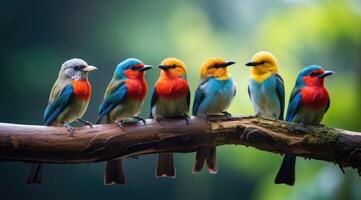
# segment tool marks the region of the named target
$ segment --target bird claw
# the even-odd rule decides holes
[[[92,123],[89,121],[87,121],[82,119],[78,119],[76,120],[90,127],[91,128],[93,128],[93,123]]]
[[[225,111],[221,113],[228,119],[232,118],[232,116],[229,112]]]
[[[116,121],[114,122],[116,126],[117,126],[123,130],[124,130],[125,126],[124,128],[124,123],[121,119],[121,121]]]
[[[142,121],[145,126],[146,124],[146,120],[144,118],[137,116],[133,118],[137,119],[138,121]]]
[[[70,134],[70,137],[73,137],[75,130],[75,128],[69,125],[64,123],[63,125],[67,130]]]
[[[189,115],[188,114],[184,114],[183,117],[185,120],[187,125],[189,125],[189,120],[191,119]]]
[[[209,117],[207,113],[203,113],[202,115],[203,119],[207,122],[209,122]]]

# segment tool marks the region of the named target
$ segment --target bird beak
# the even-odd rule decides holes
[[[256,66],[260,64],[257,62],[249,62],[244,65],[250,67],[252,66]]]
[[[336,72],[330,71],[325,71],[325,72],[317,77],[322,78],[324,78],[331,75],[335,73]]]
[[[143,67],[138,70],[140,71],[144,71],[154,68],[150,65],[144,65]]]
[[[229,61],[225,62],[225,64],[221,67],[225,68],[232,65],[236,63],[237,62],[232,61]]]
[[[170,69],[165,65],[160,65],[157,67],[163,70],[168,71]]]
[[[89,72],[97,70],[99,68],[97,68],[93,66],[88,66],[84,68],[83,67],[82,71],[87,72]]]

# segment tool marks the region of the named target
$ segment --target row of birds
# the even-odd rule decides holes
[[[44,114],[44,123],[48,126],[65,126],[72,135],[75,130],[68,124],[77,121],[92,126],[90,122],[81,119],[87,109],[91,94],[91,87],[88,78],[88,73],[97,69],[80,59],[72,59],[65,62],[61,67],[58,78],[51,91],[49,102]],[[146,65],[138,59],[128,58],[116,66],[114,75],[107,88],[98,112],[98,124],[106,117],[106,123],[113,123],[122,128],[125,120],[130,118],[145,122],[143,118],[139,117],[147,92],[147,83],[144,76],[146,70],[153,69],[151,65]],[[250,62],[244,64],[250,67],[250,78],[248,88],[249,97],[252,102],[256,115],[272,119],[283,120],[285,101],[284,83],[278,72],[278,62],[274,55],[269,52],[262,51],[255,54]],[[327,71],[317,65],[311,65],[304,68],[299,74],[289,100],[289,104],[286,117],[286,121],[312,125],[318,125],[328,109],[330,102],[328,93],[324,86],[324,78],[335,72]],[[228,71],[228,67],[236,63],[219,58],[210,58],[202,64],[200,71],[200,82],[195,93],[192,115],[208,118],[207,116],[222,113],[227,117],[232,116],[226,111],[236,94],[236,86]],[[159,78],[155,85],[151,100],[150,117],[159,120],[170,117],[184,117],[187,121],[190,104],[190,91],[186,76],[187,72],[186,65],[177,58],[167,58],[158,66],[161,70]],[[197,150],[193,172],[200,172],[205,162],[210,173],[217,173],[216,152],[216,147],[206,147]],[[293,185],[295,181],[295,165],[296,157],[290,153],[285,155],[281,166],[275,180],[276,184],[284,184]],[[124,184],[125,182],[121,159],[107,161],[104,179],[105,185],[116,184]],[[160,153],[156,173],[157,177],[175,177],[175,170],[172,153]],[[28,179],[29,184],[40,184],[42,163],[33,164],[31,173]]]

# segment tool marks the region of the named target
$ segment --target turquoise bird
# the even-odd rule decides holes
[[[151,101],[151,105],[150,118],[154,118],[159,121],[160,119],[167,118],[181,117],[185,118],[188,124],[188,116],[190,100],[190,92],[188,83],[186,79],[186,75],[187,71],[184,63],[178,59],[174,58],[167,58],[158,66],[161,70],[159,78],[156,82]],[[169,177],[174,178],[176,175],[176,170],[174,166],[173,157],[172,153],[160,153],[159,156],[156,174],[157,177]]]
[[[146,65],[138,59],[134,58],[128,58],[117,65],[114,75],[107,88],[104,97],[104,99],[100,106],[98,113],[98,123],[106,116],[106,123],[116,123],[118,126],[123,127],[123,121],[130,118],[134,118],[142,121],[145,125],[145,120],[138,116],[142,110],[148,87],[145,78],[145,71],[153,67],[149,65]],[[125,184],[125,179],[122,167],[122,159],[118,159],[106,162],[106,167],[104,179],[104,183],[107,185],[116,184]]]
[[[324,85],[324,78],[333,74],[333,71],[326,71],[318,65],[312,65],[304,68],[298,75],[295,85],[293,89],[290,97],[289,104],[287,112],[286,121],[310,125],[319,125],[324,115],[327,111],[330,105],[330,101],[328,92]],[[278,173],[275,179],[275,184],[281,184],[294,185],[295,181],[295,167],[296,157],[290,153],[285,155],[282,164]]]
[[[231,61],[227,62],[221,58],[210,58],[201,66],[200,75],[201,81],[196,91],[193,105],[193,109],[192,114],[195,116],[203,116],[208,119],[208,115],[218,114],[222,113],[229,117],[231,116],[226,110],[230,105],[236,93],[236,87],[234,82],[230,76],[227,67],[236,63]],[[193,169],[193,173],[198,173],[203,167],[205,161],[207,163],[208,171],[213,174],[217,173],[216,151],[216,147],[207,147],[201,149],[196,152],[196,156],[195,163]]]
[[[44,114],[44,125],[49,126],[62,126],[66,127],[72,137],[75,129],[68,124],[75,121],[79,121],[92,127],[91,123],[80,118],[85,114],[87,109],[91,95],[91,86],[88,80],[88,73],[97,69],[96,67],[90,66],[83,60],[75,58],[67,61],[62,64],[58,77],[51,91],[48,105]],[[41,172],[42,164],[38,163],[34,164],[30,175],[28,178],[28,184],[39,184],[41,181]]]
[[[245,64],[251,68],[248,90],[249,96],[253,105],[253,107],[257,116],[275,119],[283,120],[285,101],[285,96],[284,83],[282,78],[278,73],[278,63],[274,55],[268,52],[262,51],[255,54],[252,58],[251,62]]]

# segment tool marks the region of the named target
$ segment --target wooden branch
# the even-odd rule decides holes
[[[127,125],[124,130],[114,125],[98,125],[93,128],[87,127],[77,128],[72,138],[64,127],[57,127],[33,126],[0,123],[0,160],[35,162],[52,163],[83,163],[98,162],[120,157],[128,157],[163,152],[192,152],[202,147],[231,144],[251,146],[261,150],[277,153],[291,153],[302,157],[323,160],[340,164],[340,166],[356,168],[361,173],[361,133],[320,126],[314,127],[248,116],[238,116],[231,119],[225,119],[221,117],[213,117],[211,121],[207,122],[200,118],[192,117],[188,126],[183,119],[167,119],[160,122],[148,119],[146,125],[139,124]]]

